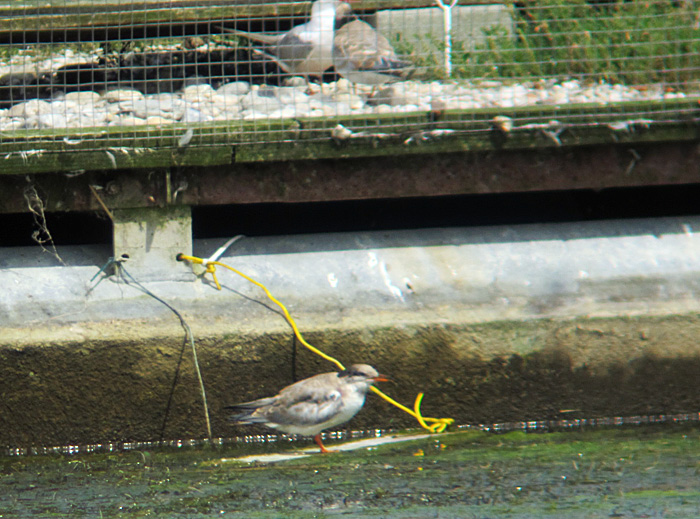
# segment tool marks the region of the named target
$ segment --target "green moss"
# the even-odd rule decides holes
[[[534,434],[516,433],[497,435],[471,431],[357,451],[314,456],[270,465],[233,465],[219,460],[246,453],[252,449],[232,445],[215,449],[156,450],[146,453],[93,454],[70,457],[53,456],[3,459],[0,476],[5,491],[0,496],[0,513],[12,516],[35,514],[68,514],[77,517],[171,517],[176,514],[196,518],[224,514],[234,517],[282,517],[299,518],[333,516],[342,512],[357,517],[435,517],[456,517],[494,515],[505,517],[609,517],[610,513],[652,515],[664,512],[668,518],[691,514],[700,504],[700,494],[694,486],[697,456],[700,452],[700,432],[693,426],[653,427]],[[270,449],[256,445],[252,450]]]
[[[647,84],[655,82],[676,84],[697,79],[697,71],[700,64],[700,44],[694,24],[695,14],[691,3],[658,1],[614,1],[604,4],[582,0],[548,0],[535,2],[530,0],[523,2],[508,2],[515,24],[515,39],[502,28],[493,28],[486,31],[486,43],[477,47],[473,53],[455,53],[455,70],[457,77],[502,78],[580,77],[592,81],[602,80],[632,84]]]

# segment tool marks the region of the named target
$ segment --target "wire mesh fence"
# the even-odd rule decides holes
[[[700,2],[693,0],[528,0],[489,3],[472,0],[317,0],[310,2],[275,2],[262,0],[178,1],[66,0],[43,3],[36,0],[7,0],[0,4],[0,146],[5,153],[20,153],[25,161],[34,153],[66,153],[73,150],[178,149],[188,146],[244,145],[295,141],[344,140],[371,136],[375,141],[398,136],[404,143],[433,137],[478,134],[492,131],[494,124],[504,132],[537,124],[547,129],[552,140],[565,124],[649,124],[697,120],[700,91]]]

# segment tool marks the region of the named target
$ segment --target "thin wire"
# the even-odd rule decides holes
[[[162,443],[165,439],[165,431],[170,414],[176,386],[178,381],[181,366],[184,356],[185,348],[187,344],[187,336],[185,336],[182,345],[176,366],[176,367],[169,393],[164,415],[159,438]]]
[[[115,262],[121,279],[129,286],[129,279],[137,288],[164,305],[172,311],[178,318],[186,334],[185,341],[189,340],[191,346],[193,357],[193,361],[200,388],[207,431],[207,436],[210,442],[213,438],[205,388],[198,361],[194,337],[189,326],[179,311],[167,302],[146,288],[129,273],[121,262]],[[179,372],[180,361],[176,371],[176,378]]]

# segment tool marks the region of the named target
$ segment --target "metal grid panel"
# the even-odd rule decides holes
[[[438,135],[477,135],[492,132],[494,123],[505,132],[530,125],[547,131],[553,140],[564,124],[643,124],[697,120],[700,85],[700,5],[697,1],[531,0],[490,5],[479,1],[350,1],[351,13],[333,0],[315,0],[319,13],[310,23],[310,3],[243,0],[187,2],[100,0],[65,0],[42,3],[37,0],[7,0],[0,8],[0,145],[27,160],[31,154],[106,151],[95,167],[115,167],[120,154],[135,150],[181,149],[189,146],[250,145],[288,142],[348,141],[357,137],[414,139]],[[257,34],[279,35],[291,30],[294,38],[264,43],[256,42]],[[308,50],[319,51],[323,65],[307,57]]]

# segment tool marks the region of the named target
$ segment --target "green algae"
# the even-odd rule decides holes
[[[690,517],[700,511],[700,494],[695,486],[700,465],[700,430],[686,425],[630,427],[604,430],[493,434],[471,431],[430,437],[426,439],[379,446],[364,450],[312,456],[273,464],[239,464],[222,460],[255,452],[294,450],[286,444],[157,450],[145,452],[2,458],[0,483],[5,490],[0,496],[0,515],[7,517],[253,517],[275,517],[304,518],[349,515],[353,517],[449,517],[635,517]]]

